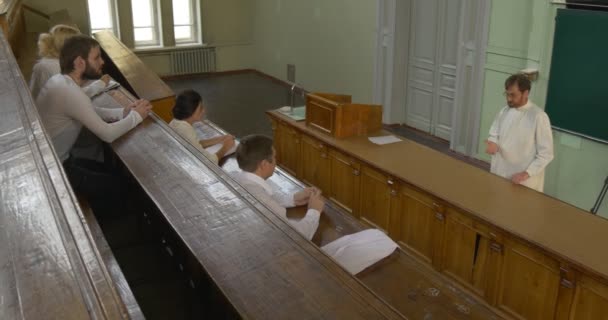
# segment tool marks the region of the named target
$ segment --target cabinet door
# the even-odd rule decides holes
[[[499,248],[502,259],[497,286],[496,307],[517,319],[554,319],[560,281],[559,262],[543,254],[537,250],[517,241],[508,239],[503,247]]]
[[[394,181],[389,177],[373,169],[364,166],[361,171],[360,205],[360,218],[365,222],[384,230],[388,230],[390,208],[391,194],[396,192],[394,188]]]
[[[489,253],[489,247],[490,241],[488,228],[454,209],[448,207],[446,211],[445,236],[444,234],[445,243],[442,256],[441,268],[442,272],[453,278],[465,286],[471,289],[481,296],[484,296],[487,272],[486,263]]]
[[[301,143],[300,139],[300,135],[294,128],[282,123],[278,125],[280,137],[279,140],[281,153],[280,154],[280,164],[282,168],[295,177],[299,177],[300,148]]]
[[[430,196],[418,191],[407,185],[402,184],[398,195],[393,202],[396,202],[391,213],[391,226],[390,235],[410,252],[422,260],[431,264],[437,264],[440,260],[440,249],[443,239],[443,235],[444,215],[440,206],[436,204]]]
[[[608,285],[591,278],[583,275],[580,280],[576,283],[574,298],[568,319],[577,320],[608,320]]]
[[[329,195],[331,200],[350,213],[358,217],[358,209],[354,200],[358,198],[360,187],[360,172],[361,168],[360,164],[353,159],[341,153],[331,149],[329,153],[331,167],[330,190]]]
[[[321,189],[324,194],[329,194],[330,188],[330,164],[328,152],[326,145],[315,139],[309,136],[303,135],[301,138],[301,148],[302,162],[300,163],[301,167],[301,179],[306,183]]]

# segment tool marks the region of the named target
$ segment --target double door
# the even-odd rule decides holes
[[[462,11],[463,0],[412,0],[411,21],[410,44],[406,89],[406,124],[410,126],[449,141],[451,136],[454,109],[456,94],[456,80],[459,44],[459,34]]]

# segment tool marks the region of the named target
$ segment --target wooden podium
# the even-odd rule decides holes
[[[351,103],[351,96],[325,93],[309,93],[306,99],[306,125],[338,138],[342,138],[365,135],[370,132],[376,131],[382,129],[382,107],[379,105],[355,104]]]

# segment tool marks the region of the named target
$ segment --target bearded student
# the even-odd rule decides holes
[[[50,78],[43,87],[36,100],[41,119],[52,141],[55,150],[64,167],[74,189],[83,193],[88,198],[104,192],[99,190],[113,190],[112,179],[101,170],[102,166],[94,161],[87,161],[76,159],[70,156],[70,152],[83,126],[89,130],[103,141],[110,143],[138,125],[148,114],[151,109],[150,102],[143,100],[138,100],[126,109],[104,109],[102,116],[119,120],[108,124],[97,112],[99,108],[93,106],[91,100],[80,87],[84,79],[93,79],[101,77],[104,62],[102,58],[99,43],[90,37],[82,35],[76,35],[66,40],[61,50],[59,58],[61,73]]]

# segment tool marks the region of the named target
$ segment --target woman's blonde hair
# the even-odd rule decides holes
[[[58,58],[62,47],[66,39],[81,33],[76,27],[60,24],[51,28],[48,33],[44,33],[40,34],[38,41],[38,52],[40,57],[54,58]]]

